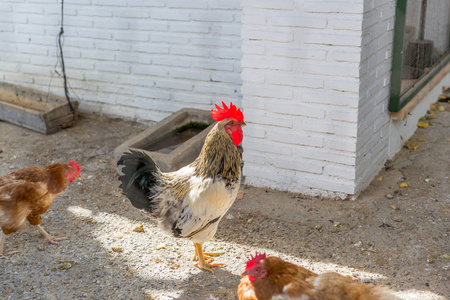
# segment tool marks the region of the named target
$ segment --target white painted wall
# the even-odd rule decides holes
[[[64,2],[64,55],[72,96],[76,93],[81,100],[80,110],[124,117],[143,122],[157,121],[185,106],[206,109],[211,109],[213,103],[225,100],[241,104],[241,86],[240,69],[241,47],[240,2],[236,0],[223,1],[215,0],[78,0]],[[1,0],[0,5],[0,80],[23,85],[63,95],[62,79],[54,73],[57,58],[56,37],[60,30],[60,0]]]
[[[358,137],[356,147],[356,190],[359,191],[369,183],[384,164],[388,157],[389,147],[389,131],[390,117],[388,109],[390,90],[390,77],[391,73],[396,1],[392,0],[383,0],[379,1],[366,1],[364,5],[364,16],[362,24],[362,45],[360,75],[358,114]]]
[[[244,130],[244,175],[246,184],[314,195],[346,197],[360,192],[373,178],[387,159],[393,156],[413,133],[418,119],[437,95],[441,85],[450,85],[449,75],[402,121],[391,121],[388,110],[395,4],[396,0],[240,0],[223,1],[215,0],[79,0],[65,2],[64,52],[71,93],[75,92],[81,98],[81,110],[119,116],[146,122],[157,121],[183,107],[211,109],[213,103],[231,100],[243,109],[247,126]],[[54,72],[57,59],[56,37],[60,26],[60,5],[58,0],[1,0],[0,5],[0,80],[28,86],[62,95],[62,80]]]
[[[359,74],[361,54],[361,33],[363,13],[363,1],[308,1],[302,0],[264,1],[242,0],[242,36],[243,40],[242,79],[243,106],[246,120],[249,124],[245,129],[244,150],[246,184],[310,194],[335,195],[344,196],[355,192],[355,172],[359,90]]]

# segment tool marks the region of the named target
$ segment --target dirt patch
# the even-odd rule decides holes
[[[226,252],[216,260],[228,264],[213,275],[195,268],[192,261],[194,247],[189,242],[168,237],[161,232],[147,215],[133,208],[120,193],[113,164],[113,150],[124,141],[142,131],[145,127],[124,121],[81,116],[75,127],[47,136],[0,121],[0,175],[31,165],[42,166],[71,159],[81,162],[83,181],[72,184],[66,194],[58,196],[51,208],[43,217],[42,225],[51,235],[70,237],[56,245],[42,244],[43,239],[35,228],[29,227],[7,237],[6,251],[20,251],[8,260],[0,260],[0,298],[19,299],[235,299],[237,286],[248,256],[256,251],[264,251],[271,255],[276,255],[317,272],[333,271],[352,276],[357,280],[388,286],[404,299],[443,299],[450,294],[448,281],[450,264],[449,240],[449,140],[450,112],[444,111],[431,121],[429,127],[417,130],[414,139],[421,137],[417,150],[402,149],[393,161],[388,163],[371,185],[356,201],[340,201],[306,197],[301,195],[243,186],[244,198],[237,200],[219,227],[216,240],[205,244],[206,250]],[[400,183],[407,183],[408,187],[400,187]]]

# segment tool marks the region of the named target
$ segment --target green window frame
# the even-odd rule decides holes
[[[402,93],[401,89],[402,81],[404,42],[405,29],[407,0],[397,0],[394,30],[393,57],[392,60],[391,85],[390,90],[389,111],[395,113],[400,111],[430,80],[450,62],[450,55],[449,53],[439,62],[417,80],[412,86]]]

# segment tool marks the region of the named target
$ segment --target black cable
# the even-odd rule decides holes
[[[60,53],[61,64],[63,77],[64,81],[64,89],[65,95],[69,105],[71,112],[74,113],[74,109],[69,97],[69,94],[67,84],[67,79],[66,75],[65,68],[63,53],[62,47],[61,38],[64,32],[63,26],[64,16],[64,0],[62,0],[61,5],[61,28],[58,37],[58,42]]]

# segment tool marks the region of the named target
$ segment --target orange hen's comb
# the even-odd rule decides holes
[[[70,160],[69,163],[70,166],[74,169],[77,174],[80,174],[81,173],[81,169],[79,163],[76,162],[72,160]]]
[[[240,109],[237,108],[234,104],[230,102],[230,107],[226,107],[228,106],[222,101],[222,106],[224,107],[221,107],[216,104],[215,103],[215,107],[218,109],[216,110],[212,110],[211,113],[211,117],[216,121],[221,121],[228,118],[232,118],[235,119],[240,122],[243,122],[244,117],[243,114]]]
[[[253,257],[252,255],[249,261],[248,259],[246,266],[246,271],[255,265],[260,261],[266,258],[266,254],[264,253],[260,253],[262,254],[255,253],[257,254]]]

